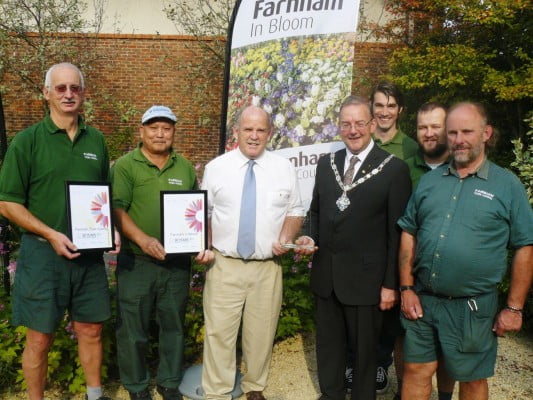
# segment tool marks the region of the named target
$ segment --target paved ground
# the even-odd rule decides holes
[[[268,387],[264,394],[268,400],[315,400],[318,396],[318,386],[316,380],[316,362],[313,335],[304,335],[281,342],[275,346]],[[491,400],[533,400],[533,337],[517,336],[510,336],[500,340],[497,365],[495,377],[489,380]],[[106,387],[106,394],[116,400],[128,400],[129,396],[118,383],[112,383]],[[378,396],[378,400],[392,400],[396,387],[394,373],[391,373],[391,387],[385,394]],[[70,397],[56,392],[47,392],[47,400],[66,400]],[[22,393],[0,395],[2,399],[11,400],[27,398]],[[453,400],[458,399],[457,388]],[[77,396],[73,399],[81,400],[84,396]],[[154,395],[154,400],[160,400],[159,395]],[[438,399],[434,392],[432,400]],[[245,396],[241,396],[238,400],[244,400]]]

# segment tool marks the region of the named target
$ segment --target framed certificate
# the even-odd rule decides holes
[[[114,249],[114,241],[113,220],[111,210],[111,187],[109,183],[93,182],[84,182],[66,181],[66,188],[68,225],[68,236],[81,252],[88,251],[105,251]]]
[[[207,191],[203,190],[196,191],[160,191],[161,213],[161,237],[163,246],[168,254],[190,253],[194,254],[207,248]]]

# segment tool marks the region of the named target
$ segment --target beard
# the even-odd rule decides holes
[[[435,147],[429,150],[422,149],[424,150],[423,151],[424,155],[428,157],[430,159],[435,159],[440,157],[446,152],[448,148],[447,143],[437,143]]]
[[[455,164],[461,166],[465,166],[476,159],[480,155],[482,151],[482,147],[480,146],[478,147],[463,148],[459,149],[455,148],[453,150],[453,156]],[[465,150],[467,151],[459,154],[455,152],[458,150]]]

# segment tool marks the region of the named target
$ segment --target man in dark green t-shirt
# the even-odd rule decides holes
[[[79,113],[83,105],[85,90],[83,76],[77,67],[66,62],[51,67],[46,74],[43,93],[51,111],[44,119],[16,135],[7,152],[0,174],[0,213],[23,230],[14,286],[12,324],[27,326],[26,343],[22,359],[22,366],[30,400],[42,400],[46,380],[48,351],[53,342],[54,334],[67,309],[78,341],[78,351],[87,382],[87,396],[89,400],[103,399],[101,385],[102,342],[101,338],[102,322],[110,317],[108,285],[102,254],[81,254],[67,235],[67,210],[65,190],[65,181],[101,182],[108,180],[109,165],[108,154],[103,135],[97,130],[86,125]]]
[[[182,400],[178,387],[181,383],[184,346],[184,318],[190,278],[190,255],[167,255],[161,241],[161,223],[160,190],[194,190],[198,187],[195,171],[190,162],[175,152],[172,147],[175,133],[176,116],[168,107],[157,105],[147,110],[142,117],[140,132],[141,141],[138,147],[118,160],[112,168],[113,198],[113,209],[117,225],[123,236],[121,251],[118,258],[117,273],[118,296],[117,337],[118,362],[121,380],[133,400],[150,400],[151,396],[148,387],[150,376],[146,360],[151,316],[154,310],[159,327],[159,365],[157,373],[157,390],[165,400]],[[199,260],[210,259],[214,256],[209,249],[198,254]]]
[[[449,375],[460,382],[460,399],[488,399],[487,378],[493,375],[496,358],[497,342],[496,337],[510,331],[518,331],[522,324],[522,309],[526,300],[533,276],[533,213],[523,186],[515,175],[487,160],[485,147],[492,134],[485,108],[481,104],[466,102],[451,106],[446,119],[446,130],[452,161],[424,175],[411,198],[404,214],[398,223],[403,230],[399,255],[402,311],[402,323],[406,331],[404,350],[405,369],[402,399],[429,399],[431,392],[431,378],[440,362],[436,359],[440,354]],[[498,285],[506,272],[508,247],[514,250],[511,279],[506,306],[498,312]]]

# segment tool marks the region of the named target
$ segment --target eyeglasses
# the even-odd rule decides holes
[[[371,118],[370,120],[366,121],[356,121],[356,122],[352,124],[353,123],[344,122],[340,124],[340,129],[343,131],[348,131],[352,129],[352,128],[357,129],[362,129],[366,127],[372,120]]]
[[[67,91],[68,88],[72,94],[77,95],[81,93],[83,89],[80,85],[71,85],[61,84],[54,87],[55,91],[59,94],[65,94]]]

